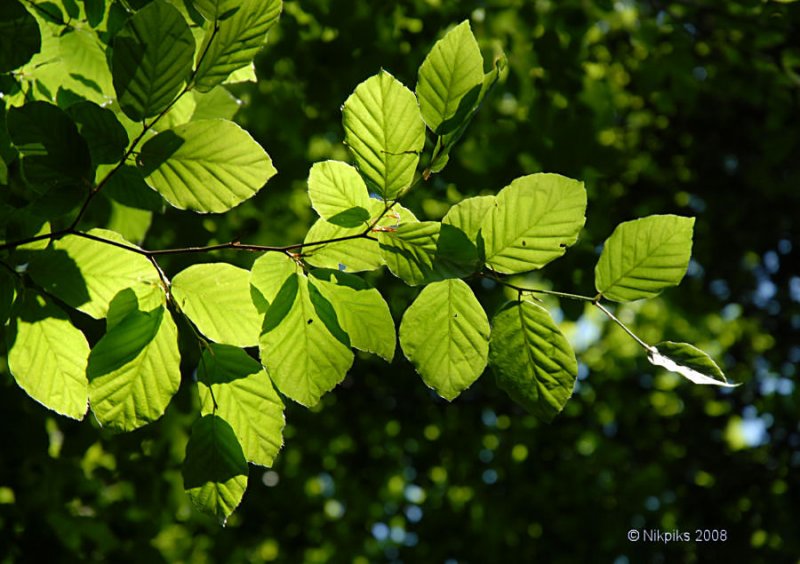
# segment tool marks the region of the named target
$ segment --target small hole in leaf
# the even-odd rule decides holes
[[[313,321],[313,319],[308,319],[307,324],[311,324]]]
[[[523,247],[527,245],[526,241],[524,240],[523,239],[522,244]]]

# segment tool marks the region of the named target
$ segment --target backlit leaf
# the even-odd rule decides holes
[[[396,344],[395,326],[388,306],[378,290],[372,288],[360,277],[335,270],[319,269],[311,272],[311,282],[334,308],[339,323],[348,336],[352,347],[363,351],[376,353],[390,363],[394,355]]]
[[[74,235],[69,235],[53,243],[52,248],[34,255],[29,268],[29,273],[36,283],[69,305],[97,319],[105,318],[111,301],[121,290],[140,285],[157,287],[159,283],[158,273],[148,259],[142,255],[110,244]],[[92,229],[87,234],[133,248],[137,248],[114,232],[102,229]]]
[[[420,67],[416,91],[421,111],[427,125],[436,133],[441,135],[455,128],[460,120],[454,118],[459,114],[465,116],[466,112],[458,110],[462,104],[468,112],[474,104],[484,80],[483,61],[478,44],[472,32],[468,21],[464,21],[450,31],[436,43]]]
[[[283,444],[282,431],[285,424],[284,406],[263,367],[243,350],[232,346],[212,344],[203,354],[198,369],[198,381],[202,415],[218,415],[232,426],[248,462],[269,467]]]
[[[729,384],[722,371],[712,358],[701,350],[687,343],[678,343],[667,341],[650,348],[648,355],[648,359],[653,365],[662,367],[670,371],[678,374],[696,384],[726,387],[735,387],[740,384]]]
[[[400,341],[404,354],[414,365],[426,384],[447,400],[453,400],[482,374],[487,364],[490,328],[487,316],[468,285],[461,280],[446,280],[426,286],[405,313],[400,328]]]
[[[313,165],[309,174],[308,185],[309,194],[313,208],[317,211],[320,216],[329,222],[344,227],[366,226],[370,216],[370,210],[371,204],[365,183],[355,168],[345,163],[337,161],[324,161]]]
[[[378,242],[372,239],[356,238],[348,240],[304,247],[303,251],[306,262],[316,267],[334,269],[350,272],[356,272],[374,270],[381,267],[384,262]],[[365,227],[344,227],[330,223],[323,219],[319,219],[312,226],[306,236],[305,243],[337,239],[343,237],[358,236],[363,234]],[[397,203],[376,225],[380,228],[396,228],[401,222],[406,223],[418,221],[413,213]],[[370,203],[370,225],[384,210],[383,203],[373,199]]]
[[[250,291],[250,272],[227,263],[205,263],[190,266],[176,275],[173,279],[171,287],[172,294],[177,304],[203,335],[215,342],[243,347],[257,346],[261,327],[261,318],[251,298]]]
[[[65,313],[58,307],[31,292],[27,295],[17,312],[16,334],[8,352],[8,367],[18,385],[32,398],[46,407],[64,416],[79,420],[83,419],[88,407],[88,383],[86,375],[87,359],[89,355],[89,344],[81,331],[74,327]]]
[[[539,173],[518,178],[498,193],[494,208],[487,213],[481,230],[485,245],[486,264],[494,271],[505,274],[520,273],[538,269],[564,254],[566,248],[574,243],[584,224],[587,198],[583,183],[555,174]]]
[[[200,510],[215,516],[222,526],[239,504],[246,490],[249,468],[242,448],[231,425],[221,417],[214,415],[205,415],[193,425],[183,465],[184,488],[195,506]]]
[[[216,23],[216,29],[212,24],[206,32],[206,36],[198,51],[200,57],[194,82],[198,91],[207,92],[224,81],[233,72],[250,64],[255,56],[265,43],[268,32],[277,21],[282,9],[282,2],[278,0],[243,0],[236,3],[236,11],[229,17]]]
[[[111,65],[114,86],[120,106],[126,115],[135,121],[155,116],[165,109],[177,95],[192,69],[195,44],[190,28],[178,10],[165,0],[156,0],[137,12],[114,38]]]
[[[277,172],[273,166],[270,158],[260,145],[243,129],[232,122],[224,120],[201,120],[192,122],[162,132],[146,142],[141,151],[140,163],[146,182],[174,206],[180,209],[190,209],[200,212],[224,212],[251,197]]]
[[[329,302],[323,299],[303,275],[293,274],[286,281],[266,313],[260,344],[261,359],[277,388],[286,396],[307,407],[317,404],[322,395],[330,390],[343,380],[354,359],[349,342],[340,327],[335,336],[331,331],[338,324],[335,313]]]
[[[396,200],[412,183],[419,158],[425,139],[425,127],[414,94],[387,72],[382,72],[359,84],[343,106],[343,123],[345,131],[345,142],[349,147],[359,170],[366,180],[369,188],[386,200]]]
[[[379,238],[381,253],[387,265],[393,274],[412,286],[449,278],[460,278],[475,272],[477,268],[478,257],[476,248],[464,233],[451,225],[437,222],[418,222],[407,224],[401,224],[396,230],[379,233]]]
[[[282,253],[267,253],[255,260],[250,273],[251,297],[259,312],[263,314],[274,300],[286,280],[296,272],[302,272],[301,268],[293,259]]]
[[[498,386],[506,391],[512,399],[544,421],[550,421],[561,411],[572,394],[577,376],[577,361],[570,345],[545,309],[529,300],[507,304],[493,319],[489,356],[489,363],[495,373]]]
[[[180,357],[177,341],[177,329],[167,309],[163,306],[149,311],[130,307],[130,300],[112,302],[111,318],[116,307],[126,308],[118,323],[109,329],[93,348],[89,356],[87,371],[91,409],[100,424],[122,431],[130,431],[160,418],[180,384]]]
[[[655,215],[619,224],[605,243],[595,270],[595,288],[608,299],[616,301],[630,301],[657,296],[666,287],[678,284],[686,272],[691,254],[694,218],[671,215]]]

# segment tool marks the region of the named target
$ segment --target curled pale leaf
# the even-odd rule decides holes
[[[728,383],[721,369],[705,352],[687,343],[678,343],[667,341],[650,348],[648,352],[648,359],[653,365],[662,367],[670,371],[678,374],[696,384],[705,385],[712,385],[724,387],[735,387],[739,385]]]

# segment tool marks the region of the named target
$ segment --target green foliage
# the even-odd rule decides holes
[[[464,108],[469,109],[474,105],[475,99],[483,84],[483,61],[478,44],[470,28],[469,21],[464,21],[456,27],[435,45],[420,67],[416,91],[422,115],[427,125],[435,134],[442,135],[448,133],[463,120]]]
[[[87,357],[89,353],[89,345],[83,334],[71,324],[65,313],[59,308],[42,297],[31,293],[17,303],[15,337],[9,353],[8,364],[18,384],[30,397],[56,412],[67,417],[80,420],[85,416],[88,404]]]
[[[220,523],[224,525],[228,517],[240,503],[247,487],[248,465],[235,431],[227,421],[216,415],[205,415],[194,424],[190,440],[187,445],[183,476],[184,483],[187,493],[197,507],[216,516]]]
[[[112,52],[111,67],[117,99],[122,110],[130,119],[136,121],[155,116],[169,107],[191,73],[195,44],[190,28],[178,10],[164,0],[156,0],[137,12],[115,37]]]
[[[180,209],[189,209],[200,212],[224,212],[254,195],[276,172],[268,155],[247,133],[234,123],[224,120],[198,120],[163,131],[146,142],[142,148],[139,163],[146,182],[161,194],[172,205]]]
[[[596,289],[604,296],[615,301],[630,301],[657,296],[666,286],[677,285],[685,274],[691,253],[694,219],[675,216],[651,216],[619,225],[606,242],[595,270]]]
[[[585,221],[586,193],[582,183],[553,174],[537,174],[516,179],[508,186],[499,192],[492,208],[486,213],[481,231],[484,240],[487,265],[497,272],[507,274],[524,272],[540,268],[564,254],[567,247],[574,244]]]
[[[356,165],[331,159],[313,164],[308,175],[308,198],[319,217],[300,244],[269,245],[240,242],[239,227],[228,237],[211,218],[201,225],[216,239],[205,247],[190,241],[195,234],[168,229],[176,210],[162,217],[163,207],[249,219],[245,206],[277,173],[270,156],[246,130],[231,121],[239,104],[224,85],[253,79],[252,60],[284,8],[280,1],[198,1],[190,5],[153,0],[128,15],[127,3],[64,3],[50,11],[2,8],[0,23],[15,39],[34,22],[43,42],[23,41],[19,51],[0,39],[0,69],[11,69],[9,95],[3,95],[8,140],[2,154],[2,213],[17,220],[1,226],[0,319],[8,322],[8,367],[17,384],[34,399],[57,413],[81,420],[88,404],[100,426],[131,432],[165,416],[181,388],[181,364],[194,367],[199,398],[193,407],[194,424],[183,464],[184,489],[197,506],[224,523],[243,499],[250,463],[271,467],[283,443],[284,396],[305,407],[317,406],[328,392],[344,381],[356,358],[353,348],[392,362],[396,351],[395,317],[403,316],[398,335],[404,355],[439,396],[452,402],[491,366],[498,386],[539,419],[550,422],[572,398],[579,369],[573,348],[545,307],[531,301],[544,294],[592,305],[632,336],[654,362],[699,383],[726,383],[723,374],[710,357],[688,345],[648,345],[600,303],[603,298],[622,302],[651,297],[683,278],[692,249],[693,218],[653,215],[620,225],[606,243],[596,268],[597,297],[548,290],[538,280],[509,277],[542,269],[576,243],[586,221],[587,193],[583,182],[550,173],[522,174],[494,195],[456,199],[433,220],[420,221],[397,201],[423,197],[441,187],[432,177],[443,170],[489,92],[501,79],[507,61],[499,54],[486,74],[479,44],[466,20],[439,39],[418,70],[416,94],[385,70],[360,83],[341,106],[344,140]],[[171,278],[162,266],[169,256],[191,257],[219,251],[260,253],[249,269],[224,262],[184,263]],[[406,285],[423,287],[409,307],[407,288],[385,294],[359,273],[383,267]],[[128,241],[147,241],[152,222],[163,248],[142,248]],[[186,348],[186,340],[200,345],[199,359]],[[490,322],[485,313],[509,297]],[[189,239],[188,246],[170,248],[173,238]],[[478,286],[509,291],[476,294]],[[54,300],[71,308],[68,316]]]
[[[432,283],[425,287],[405,313],[400,328],[399,335],[404,354],[415,366],[426,384],[447,400],[453,400],[482,374],[487,364],[490,327],[485,312],[467,284],[460,280],[455,279]]]
[[[352,153],[359,170],[367,182],[368,186],[385,200],[396,200],[411,186],[425,140],[425,126],[414,94],[385,70],[360,84],[345,102],[342,109],[345,141]]]
[[[571,395],[577,376],[577,361],[571,346],[545,309],[527,299],[508,305],[495,316],[490,344],[489,360],[495,372],[498,385],[512,397],[545,421],[551,421],[564,407]]]
[[[261,327],[261,317],[250,297],[250,272],[226,263],[208,263],[191,266],[179,273],[173,278],[171,287],[173,297],[180,308],[195,325],[201,333],[214,342],[242,347],[257,346]]]

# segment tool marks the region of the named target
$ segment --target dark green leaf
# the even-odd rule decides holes
[[[193,424],[191,436],[186,448],[186,454],[183,466],[184,487],[195,506],[205,512],[215,516],[222,526],[240,503],[246,489],[249,468],[242,448],[231,425],[221,417],[214,415],[206,415]]]
[[[550,421],[561,411],[573,392],[578,368],[573,349],[545,309],[529,301],[510,303],[493,318],[490,345],[489,362],[495,373],[498,385],[508,393],[511,398],[543,420]]]
[[[30,102],[19,108],[11,108],[8,112],[7,121],[9,136],[21,155],[21,162],[23,174],[27,183],[44,188],[73,183],[86,183],[90,180],[91,156],[87,143],[79,133],[78,128],[65,112],[56,106],[45,102]]]
[[[72,105],[68,108],[67,112],[77,125],[80,135],[86,140],[94,165],[105,164],[113,164],[119,162],[122,158],[129,141],[125,128],[121,125],[112,111],[101,107],[92,102],[84,101]]]
[[[282,431],[285,424],[284,406],[263,367],[243,350],[234,346],[211,344],[203,354],[198,370],[198,381],[202,415],[216,414],[230,423],[241,445],[248,462],[269,467],[283,444]]]
[[[16,0],[4,0],[0,5],[0,73],[11,71],[27,63],[41,49],[41,37],[39,27],[34,17]]]

